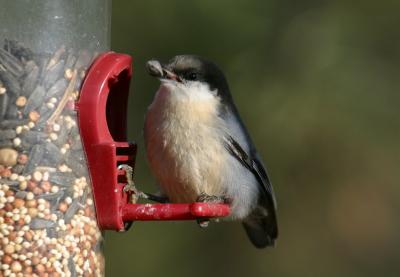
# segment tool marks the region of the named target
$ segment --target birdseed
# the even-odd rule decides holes
[[[102,276],[104,269],[104,258],[101,252],[102,234],[97,225],[90,182],[77,124],[77,117],[73,104],[79,96],[79,90],[86,71],[93,57],[88,51],[76,51],[62,47],[53,53],[35,53],[16,41],[4,40],[4,45],[0,50],[0,276]]]

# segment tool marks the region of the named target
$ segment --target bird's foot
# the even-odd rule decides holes
[[[144,193],[137,189],[133,180],[133,169],[130,165],[122,164],[118,166],[119,171],[120,170],[124,170],[125,172],[126,181],[126,185],[124,186],[123,191],[128,193],[131,192],[131,197],[130,202],[132,203],[136,203],[139,198],[145,198],[145,193]]]
[[[203,229],[208,227],[210,222],[210,220],[206,218],[205,219],[203,218],[197,218],[196,220],[199,227]]]
[[[122,164],[118,166],[118,169],[122,170],[121,169],[125,171],[126,181],[128,183],[124,186],[123,191],[126,192],[131,192],[131,197],[130,201],[131,203],[135,203],[140,199],[146,199],[152,201],[161,203],[165,203],[169,202],[169,201],[167,197],[153,194],[146,193],[137,189],[137,188],[133,180],[133,169],[130,165]]]
[[[199,195],[196,201],[196,202],[213,203],[226,203],[228,202],[227,198],[220,196],[210,195],[203,193]]]
[[[200,194],[196,200],[196,202],[211,203],[227,203],[227,199],[224,197],[220,196],[210,195],[203,193],[201,194]],[[198,218],[196,220],[200,228],[205,228],[209,226],[210,220],[207,218]]]

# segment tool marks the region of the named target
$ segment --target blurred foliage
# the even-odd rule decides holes
[[[129,137],[139,143],[136,180],[140,188],[150,191],[156,191],[155,182],[150,173],[144,155],[142,129],[145,112],[158,86],[158,82],[146,74],[144,65],[149,58],[156,58],[165,61],[177,54],[192,53],[201,55],[217,62],[225,72],[240,112],[252,136],[268,167],[277,195],[279,210],[280,238],[275,249],[256,250],[248,241],[239,223],[212,224],[207,230],[201,230],[192,222],[135,223],[130,231],[122,234],[107,231],[105,247],[107,276],[341,276],[399,276],[400,236],[399,212],[400,172],[399,124],[400,112],[400,62],[399,1],[341,1],[289,0],[187,1],[181,0],[169,1],[155,0],[141,1],[113,0],[112,50],[133,55],[135,69],[129,106]]]

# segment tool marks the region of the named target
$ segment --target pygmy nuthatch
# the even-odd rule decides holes
[[[251,242],[258,248],[274,245],[278,232],[276,214],[276,203],[272,186],[262,162],[239,115],[223,73],[214,63],[194,55],[182,55],[174,57],[167,65],[162,65],[156,60],[148,61],[147,67],[150,74],[160,79],[161,84],[147,112],[144,131],[147,155],[150,166],[163,192],[171,202],[218,201],[229,203],[231,207],[231,219],[241,220]]]

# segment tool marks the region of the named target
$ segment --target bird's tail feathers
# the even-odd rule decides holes
[[[268,246],[274,246],[278,235],[278,231],[275,213],[273,212],[267,215],[267,211],[262,207],[257,207],[254,212],[242,222],[247,235],[252,243],[256,248],[264,248]]]

